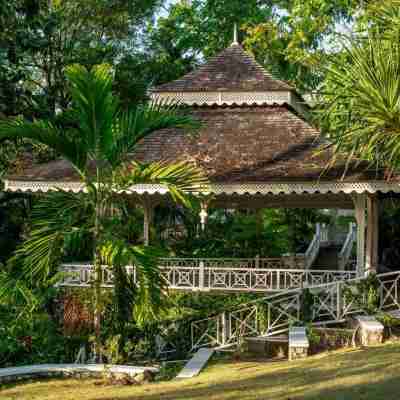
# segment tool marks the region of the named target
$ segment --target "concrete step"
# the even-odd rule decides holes
[[[213,354],[216,349],[206,348],[199,349],[187,363],[181,371],[177,376],[177,378],[190,378],[199,375],[199,374]]]
[[[247,346],[249,352],[255,354],[271,357],[271,358],[278,357],[286,357],[288,354],[288,344],[289,340],[287,335],[276,335],[274,336],[263,336],[248,338],[245,339]]]

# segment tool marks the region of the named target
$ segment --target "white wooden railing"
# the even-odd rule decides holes
[[[321,226],[318,222],[318,224],[316,224],[316,231],[310,244],[308,248],[305,253],[305,267],[306,269],[310,269],[317,257],[320,250],[321,240]]]
[[[170,289],[180,290],[231,291],[259,292],[276,291],[312,286],[327,283],[346,280],[355,277],[356,271],[315,270],[295,269],[284,268],[283,262],[279,259],[213,259],[209,258],[199,259],[169,258],[160,260],[160,271]],[[95,280],[95,272],[93,266],[89,264],[71,263],[73,264],[63,264],[60,269],[64,274],[59,286],[80,287],[90,287]],[[103,266],[101,281],[103,287],[113,287],[113,273],[111,267]],[[134,282],[136,282],[136,272],[133,266],[126,267],[128,275],[133,275]]]
[[[346,238],[340,252],[338,256],[338,261],[339,269],[344,271],[349,261],[352,254],[353,247],[357,237],[356,232],[357,232],[355,223],[350,223],[349,226],[349,230],[347,234]]]
[[[210,318],[192,322],[191,330],[192,334],[192,349],[207,346],[217,346],[222,347],[237,344],[242,337],[261,336],[267,337],[288,332],[290,326],[294,324],[304,325],[302,313],[302,301],[303,289],[295,289],[268,296],[240,306],[237,310],[225,311]],[[354,314],[365,313],[359,303],[355,301],[355,297],[350,298],[344,294],[350,292],[357,294],[357,284],[365,278],[355,278],[345,281],[340,281],[315,286],[311,289],[314,294],[310,317],[312,325],[317,326],[342,322],[348,317]],[[400,271],[377,275],[378,311],[385,311],[400,310]],[[361,297],[369,295],[360,293],[358,300],[367,301]]]

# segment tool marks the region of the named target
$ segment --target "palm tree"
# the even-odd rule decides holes
[[[157,266],[158,249],[148,246],[132,245],[116,226],[116,220],[122,226],[124,203],[119,193],[138,183],[154,183],[166,185],[173,200],[190,206],[190,194],[199,190],[206,182],[202,173],[195,166],[181,162],[170,164],[160,162],[145,164],[130,160],[137,145],[145,137],[156,130],[173,127],[186,128],[196,128],[199,124],[188,116],[184,115],[176,104],[158,104],[140,105],[126,111],[122,110],[117,98],[112,91],[112,75],[108,66],[98,66],[89,71],[81,66],[76,65],[68,68],[66,73],[71,92],[70,129],[64,130],[49,121],[42,120],[28,121],[17,119],[0,122],[0,140],[11,139],[28,139],[46,145],[71,163],[85,185],[86,193],[72,194],[61,190],[47,194],[32,211],[33,222],[30,237],[17,252],[16,256],[22,256],[25,268],[36,279],[47,277],[60,259],[66,246],[80,246],[91,242],[92,249],[91,253],[96,276],[94,287],[95,327],[98,347],[100,333],[102,264],[112,266],[120,277],[126,264],[134,264],[139,278],[137,302],[142,306],[137,311],[138,318],[144,319],[150,315],[155,315],[161,303],[163,284]]]
[[[324,100],[322,104],[322,111],[319,116],[322,128],[326,131],[334,153],[333,162],[347,154],[348,161],[356,159],[367,160],[379,168],[386,167],[389,174],[400,167],[400,48],[399,31],[400,25],[399,2],[395,8],[392,0],[384,3],[375,11],[377,16],[373,24],[369,24],[368,31],[349,39],[345,46],[343,55],[335,55],[329,68],[323,90]]]

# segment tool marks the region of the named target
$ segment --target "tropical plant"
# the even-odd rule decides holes
[[[163,281],[158,273],[157,258],[160,254],[157,248],[130,243],[115,227],[123,225],[122,218],[124,203],[116,193],[127,190],[133,185],[139,183],[154,183],[167,185],[171,199],[190,206],[190,193],[198,190],[206,181],[201,172],[193,165],[180,162],[171,165],[160,162],[145,164],[133,160],[132,155],[138,143],[145,137],[158,129],[171,127],[194,128],[199,124],[190,117],[183,114],[177,104],[157,103],[142,105],[123,111],[117,98],[112,91],[113,78],[110,68],[104,65],[94,67],[90,70],[78,65],[68,67],[66,74],[70,84],[71,106],[68,115],[71,129],[65,130],[46,120],[27,121],[20,118],[0,122],[0,140],[26,138],[45,145],[70,162],[86,189],[86,193],[73,194],[60,190],[45,196],[34,209],[31,236],[17,252],[16,256],[23,256],[25,268],[36,279],[42,279],[50,274],[61,258],[66,245],[80,243],[82,238],[89,237],[92,244],[90,251],[97,278],[95,282],[95,317],[96,337],[100,338],[101,292],[102,265],[113,265],[124,273],[123,265],[132,264],[136,266],[139,283],[137,290],[138,303],[143,306],[136,309],[136,318],[140,321],[157,315],[163,294]]]
[[[364,159],[379,168],[386,167],[389,175],[400,166],[400,48],[399,33],[400,21],[398,7],[393,7],[394,1],[386,1],[378,10],[378,23],[371,26],[368,31],[348,39],[344,45],[344,53],[342,57],[334,57],[330,66],[327,71],[327,78],[322,90],[323,94],[322,111],[319,115],[322,127],[328,135],[334,155],[332,163],[347,154],[347,161]],[[395,26],[388,24],[392,28],[381,29],[382,21],[390,21]]]

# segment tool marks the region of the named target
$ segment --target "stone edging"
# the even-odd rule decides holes
[[[158,368],[152,367],[143,367],[120,365],[94,364],[43,364],[39,365],[34,365],[6,368],[0,368],[0,384],[15,381],[37,377],[76,376],[97,376],[105,372],[109,372],[117,374],[125,374],[131,376],[146,372],[144,371],[158,372]]]

